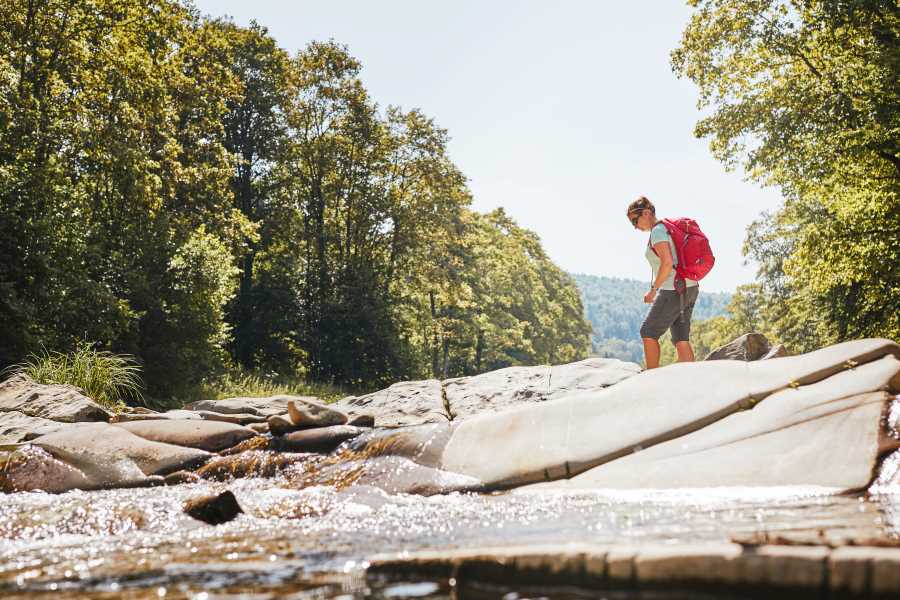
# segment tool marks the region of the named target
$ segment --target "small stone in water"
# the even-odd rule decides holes
[[[235,497],[231,491],[227,490],[220,494],[196,498],[186,501],[182,510],[191,517],[209,524],[216,525],[231,521],[240,513],[244,512],[237,502]]]

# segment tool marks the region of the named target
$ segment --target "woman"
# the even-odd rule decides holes
[[[694,361],[694,354],[689,340],[692,311],[699,292],[698,282],[688,279],[684,280],[685,288],[682,296],[675,288],[675,268],[678,260],[673,241],[664,224],[656,217],[654,205],[643,195],[628,206],[627,215],[633,226],[642,231],[650,232],[650,237],[645,255],[652,268],[653,276],[651,288],[644,297],[644,303],[653,304],[640,330],[643,343],[646,368],[650,369],[659,367],[660,354],[659,337],[669,328],[679,362]]]

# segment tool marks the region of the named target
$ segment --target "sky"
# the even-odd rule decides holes
[[[282,48],[294,54],[312,40],[340,42],[362,63],[361,80],[377,104],[419,109],[450,133],[449,156],[468,178],[474,209],[485,212],[501,206],[521,225],[538,233],[549,256],[565,271],[649,280],[651,271],[644,256],[647,235],[634,230],[624,216],[628,203],[641,194],[653,201],[660,217],[691,216],[709,237],[718,262],[700,286],[708,291],[729,291],[754,279],[755,267],[740,254],[747,226],[763,212],[780,206],[779,191],[746,181],[740,172],[727,172],[710,154],[707,141],[694,138],[692,130],[699,117],[696,86],[688,80],[678,80],[670,68],[669,54],[678,44],[692,11],[680,0],[558,0],[318,0],[194,0],[202,14],[228,16],[244,26],[253,20],[266,27]]]

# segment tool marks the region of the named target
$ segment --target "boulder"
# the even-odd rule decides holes
[[[196,411],[208,411],[221,414],[247,414],[264,417],[287,413],[287,403],[292,400],[301,402],[305,401],[316,402],[317,398],[311,397],[282,395],[267,397],[240,397],[221,400],[200,400],[185,405],[185,409]]]
[[[337,425],[328,427],[295,431],[284,435],[277,440],[277,448],[282,451],[297,452],[309,452],[324,453],[332,451],[345,441],[349,440],[369,431],[368,428],[357,427],[346,425]]]
[[[602,487],[738,485],[813,485],[835,490],[858,489],[872,479],[878,460],[878,430],[886,401],[885,389],[900,391],[900,347],[889,340],[871,339],[843,343],[804,355],[752,362],[726,360],[676,364],[630,377],[617,385],[595,391],[573,393],[552,402],[529,404],[502,413],[487,413],[442,426],[427,425],[365,435],[350,443],[352,449],[367,456],[401,456],[427,467],[476,479],[481,490],[504,489],[537,482],[565,480],[584,474],[577,484],[589,488]],[[818,452],[827,457],[823,462],[815,458]]]
[[[286,433],[299,429],[291,420],[288,415],[272,415],[267,418],[266,424],[270,433],[275,436],[280,436]]]
[[[227,490],[219,494],[190,499],[184,503],[183,511],[193,518],[212,525],[217,525],[231,521],[239,514],[244,512],[239,505],[235,497],[231,491]]]
[[[169,474],[164,477],[165,485],[169,486],[199,482],[201,478],[196,474],[192,472],[184,470],[180,470]]]
[[[121,423],[141,421],[168,420],[201,420],[202,416],[198,412],[186,410],[179,410],[177,409],[164,412],[128,412],[115,415],[111,418],[111,423]]]
[[[8,412],[0,412],[0,444],[12,444],[30,440],[68,426],[64,423],[38,417],[32,417],[18,411],[10,411]]]
[[[359,427],[373,428],[375,425],[375,421],[374,416],[365,413],[361,413],[348,420],[347,425]]]
[[[522,405],[557,399],[573,393],[600,390],[640,373],[641,369],[637,364],[612,359],[593,358],[564,365],[505,368],[475,376],[448,379],[444,381],[430,380],[402,382],[368,395],[342,399],[333,406],[354,416],[363,413],[372,414],[377,425],[391,427],[465,420],[481,413],[502,411]]]
[[[430,380],[408,381],[396,383],[385,389],[358,397],[348,397],[338,401],[333,406],[337,409],[354,416],[362,412],[372,415],[379,426],[392,427],[430,423],[446,422],[448,418],[444,408],[440,381],[431,379]]]
[[[36,417],[68,423],[83,422],[109,422],[112,413],[85,395],[82,390],[73,386],[60,384],[38,384],[28,376],[20,373],[0,383],[0,412],[16,411],[31,417]]]
[[[764,358],[770,350],[770,346],[767,339],[764,335],[757,333],[748,333],[710,352],[704,359],[705,361],[716,360],[728,360],[755,361]]]
[[[287,406],[289,418],[295,426],[303,429],[334,426],[347,424],[348,416],[344,413],[330,408],[320,403],[296,399],[287,402]]]
[[[487,412],[499,412],[525,404],[553,400],[575,392],[596,391],[610,386],[641,372],[641,368],[636,364],[615,359],[591,358],[581,361],[564,365],[525,367],[509,367],[474,376],[445,380],[443,384],[445,396],[454,420],[462,420]]]
[[[86,483],[76,486],[80,489],[94,489],[108,487],[119,487],[139,481],[151,475],[161,475],[202,463],[209,458],[210,454],[202,450],[151,441],[133,434],[122,426],[103,423],[84,423],[71,426],[37,438],[31,442],[85,475]]]
[[[114,425],[145,439],[153,441],[199,449],[211,452],[216,452],[233,446],[258,434],[252,430],[244,426],[218,421],[190,420],[152,420],[121,423]]]
[[[11,493],[16,492],[41,491],[51,493],[61,493],[76,489],[89,490],[110,488],[147,487],[163,483],[163,478],[156,475],[146,475],[124,463],[113,465],[110,469],[94,468],[83,470],[65,460],[59,458],[42,448],[32,445],[26,445],[14,452],[7,453],[0,461],[4,467],[0,471],[0,491]]]
[[[783,344],[777,344],[771,347],[766,354],[761,357],[760,360],[765,360],[783,357],[791,355]]]

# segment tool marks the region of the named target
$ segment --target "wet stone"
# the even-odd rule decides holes
[[[280,450],[291,452],[330,452],[346,441],[367,432],[367,428],[344,425],[335,426],[291,432],[278,439],[277,443]]]
[[[272,415],[267,418],[267,424],[269,432],[273,435],[280,436],[298,429],[298,427],[285,415]]]
[[[193,518],[212,525],[217,525],[231,521],[239,514],[244,512],[239,505],[235,497],[231,491],[227,490],[220,494],[196,498],[186,501],[183,507],[183,511]]]
[[[179,470],[164,477],[165,485],[177,485],[197,482],[201,479],[197,474],[184,470]]]
[[[312,428],[333,426],[346,424],[349,418],[345,413],[329,408],[322,404],[314,402],[297,399],[287,402],[287,409],[290,420],[295,426],[302,428]]]
[[[371,415],[367,414],[359,414],[351,418],[346,424],[350,426],[372,428],[375,426],[375,417]]]

